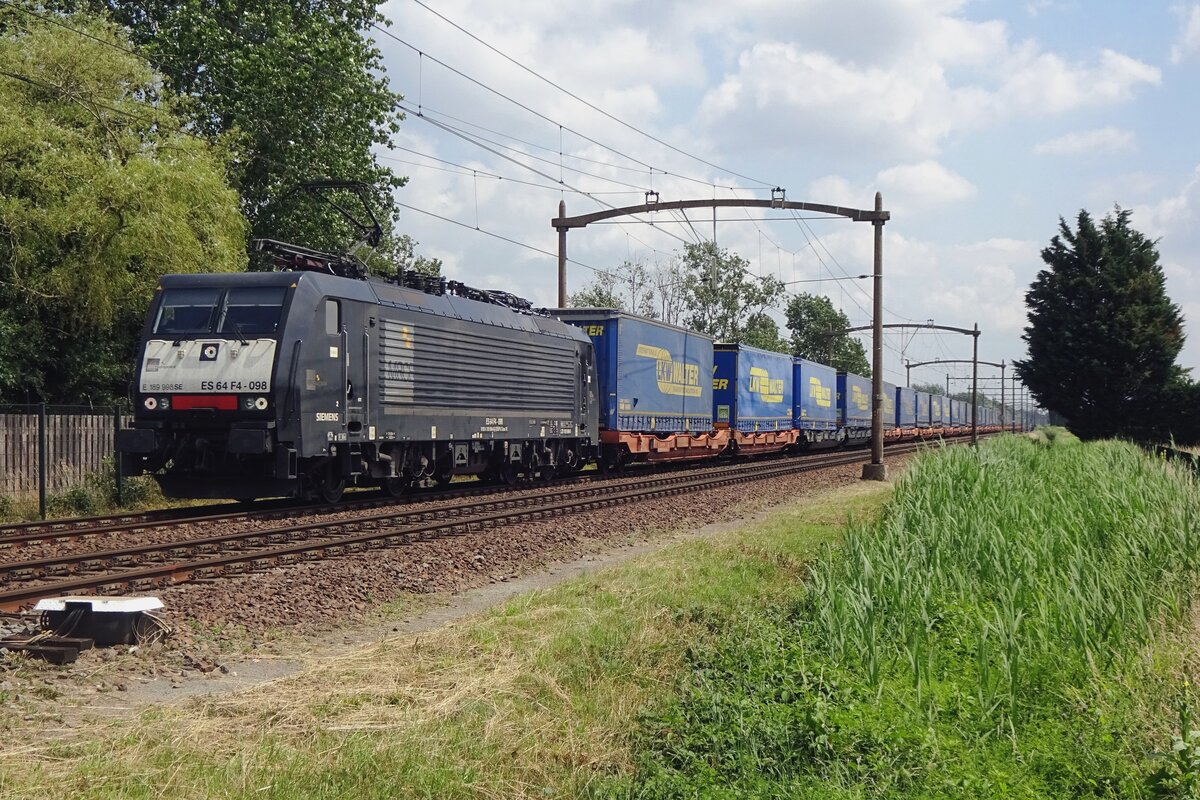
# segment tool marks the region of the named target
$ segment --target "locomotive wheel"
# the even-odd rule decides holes
[[[330,504],[336,504],[341,498],[346,487],[345,477],[337,473],[336,462],[330,460],[311,473],[308,495],[311,499]]]
[[[384,478],[380,483],[381,489],[389,496],[393,498],[400,498],[407,494],[411,487],[411,482],[404,478],[400,477]]]
[[[346,487],[345,479],[339,476],[337,479],[328,479],[321,482],[317,489],[319,499],[323,502],[330,504],[335,504],[341,499]]]
[[[519,472],[517,466],[508,461],[499,467],[497,475],[500,482],[508,486],[515,486],[519,478]]]

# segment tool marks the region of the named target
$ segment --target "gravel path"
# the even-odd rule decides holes
[[[862,465],[856,464],[640,502],[554,519],[531,522],[335,558],[286,566],[212,581],[183,584],[159,592],[172,620],[207,629],[234,625],[253,637],[280,626],[326,625],[341,620],[359,618],[375,606],[406,593],[451,593],[497,581],[505,581],[552,562],[573,559],[666,531],[692,528],[740,516],[758,509],[859,480]],[[178,625],[182,639],[188,639],[188,625]],[[897,469],[905,457],[890,460]]]

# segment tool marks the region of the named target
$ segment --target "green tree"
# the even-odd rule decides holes
[[[130,38],[162,69],[168,87],[177,93],[196,133],[225,139],[235,151],[229,175],[240,193],[253,236],[280,239],[340,253],[358,238],[336,209],[297,189],[298,182],[329,178],[361,181],[371,187],[373,206],[382,210],[385,233],[396,223],[392,191],[405,183],[377,161],[372,148],[388,144],[404,115],[396,109],[401,96],[389,89],[379,48],[367,34],[372,24],[385,22],[373,0],[168,0],[62,0],[63,6],[82,5],[107,12],[128,30]]]
[[[1015,362],[1017,373],[1039,405],[1066,418],[1072,431],[1085,438],[1141,433],[1158,402],[1178,374],[1174,362],[1184,343],[1182,313],[1168,298],[1155,244],[1129,225],[1131,213],[1118,207],[1097,225],[1086,211],[1079,212],[1076,231],[1060,218],[1059,232],[1040,256],[1048,268],[1040,271],[1026,295],[1029,323],[1023,338],[1028,346],[1028,359]]]
[[[441,276],[443,264],[440,259],[423,255],[417,252],[418,242],[406,233],[384,243],[384,247],[380,248],[385,258],[380,259],[382,266],[374,271],[379,274],[391,277],[401,270],[431,276]]]
[[[739,256],[717,246],[714,242],[708,241],[699,244],[688,244],[680,260],[682,306],[686,309],[683,322],[690,328],[725,342],[746,342],[752,323],[755,337],[761,338],[765,327],[762,318],[766,316],[766,309],[778,302],[786,291],[782,282],[772,276],[758,277],[749,272],[749,263]]]
[[[934,383],[917,383],[910,387],[916,391],[937,395],[944,395],[946,394],[944,386]]]
[[[651,274],[641,261],[627,260],[614,269],[594,273],[591,284],[570,296],[571,305],[575,307],[610,308],[622,310],[650,318],[657,318],[655,291]]]
[[[772,317],[764,312],[751,314],[747,319],[741,341],[742,343],[779,353],[790,353],[789,343],[782,337],[778,325]]]
[[[787,326],[791,334],[791,351],[793,355],[831,366],[839,370],[870,377],[872,373],[863,343],[843,331],[850,327],[848,316],[834,307],[831,301],[826,296],[801,293],[790,300],[786,309]]]
[[[183,132],[168,98],[150,106],[143,98],[159,95],[160,78],[142,60],[100,42],[129,47],[110,24],[82,14],[68,20],[100,41],[79,37],[7,8],[0,11],[0,243],[0,401],[106,402],[126,394],[137,333],[159,276],[169,272],[244,270],[246,225],[223,172],[225,153],[203,140]]]
[[[684,312],[684,289],[685,281],[682,267],[677,259],[673,259],[666,263],[658,264],[650,276],[654,291],[657,317],[667,323],[676,325],[680,323]]]
[[[609,272],[596,272],[593,277],[592,282],[584,288],[569,295],[570,306],[577,308],[601,308],[623,310],[627,310],[625,301],[617,289],[617,283],[616,274]]]

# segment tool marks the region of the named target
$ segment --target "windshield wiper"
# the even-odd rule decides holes
[[[230,321],[230,323],[239,339],[240,343],[244,346],[249,346],[249,342],[244,335],[239,325],[235,322]]]

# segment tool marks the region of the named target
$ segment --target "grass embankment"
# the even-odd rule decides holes
[[[891,492],[879,484],[863,484],[808,500],[745,529],[672,546],[613,569],[521,597],[476,620],[413,637],[399,637],[315,667],[300,676],[236,696],[147,711],[137,719],[65,729],[59,742],[28,748],[17,716],[0,749],[0,795],[51,797],[560,797],[577,796],[605,777],[631,770],[630,747],[640,711],[663,702],[672,690],[690,643],[719,641],[730,621],[788,601],[821,544],[839,537],[848,513],[870,514]]]
[[[1197,664],[1190,604],[1200,557],[1195,480],[1118,444],[1043,444],[1011,437],[971,450],[955,448],[920,457],[882,514],[860,513],[841,544],[818,555],[821,545],[840,540],[849,510],[882,504],[888,489],[868,484],[798,506],[745,529],[668,548],[621,567],[521,598],[469,624],[391,641],[316,666],[297,678],[232,697],[155,710],[100,728],[78,727],[53,744],[0,754],[0,796],[465,797],[942,797],[1195,796],[1200,782],[1200,735],[1189,733]]]
[[[916,462],[880,519],[850,526],[843,547],[826,553],[787,603],[743,617],[720,644],[693,647],[677,696],[644,719],[635,774],[606,787],[607,792],[647,797],[735,796],[742,797],[1196,797],[1200,791],[1200,734],[1192,731],[1197,664],[1191,604],[1200,562],[1199,494],[1194,479],[1143,456],[1135,447],[1114,443],[1047,445],[1010,437],[972,451],[959,447]]]

